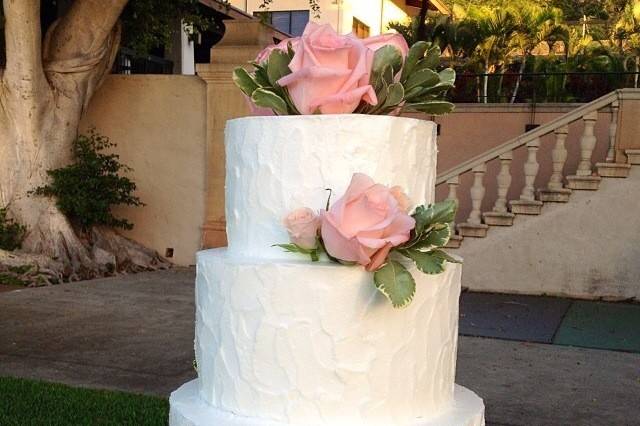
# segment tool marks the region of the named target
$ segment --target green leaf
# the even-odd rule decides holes
[[[257,84],[261,87],[270,87],[271,85],[268,78],[267,71],[265,67],[261,65],[253,65],[257,68],[256,69],[254,73],[254,77]]]
[[[435,115],[440,115],[449,113],[454,110],[454,106],[452,103],[445,101],[441,101],[429,101],[418,103],[411,103],[406,105],[405,108],[407,110],[412,110],[424,113]]]
[[[407,249],[398,251],[403,255],[414,261],[417,268],[422,272],[428,274],[439,274],[443,272],[446,259],[445,257],[441,255],[441,251],[426,252],[410,249]]]
[[[423,58],[427,49],[432,45],[429,43],[424,41],[420,41],[412,45],[407,55],[403,69],[401,79],[402,82],[405,82],[408,77],[413,71],[419,60]]]
[[[403,61],[402,59],[402,55],[398,48],[390,45],[382,47],[375,52],[374,57],[370,82],[375,88],[379,81],[388,66],[392,69],[389,72],[394,75],[401,69]]]
[[[277,81],[281,78],[291,73],[291,71],[288,66],[291,60],[288,53],[278,49],[276,49],[271,52],[267,64],[267,73],[268,79],[272,87],[277,87]]]
[[[440,79],[439,75],[435,71],[428,69],[424,69],[414,73],[410,75],[406,82],[405,86],[406,90],[410,90],[416,87],[430,87],[435,85],[439,83]]]
[[[422,236],[418,240],[411,248],[414,249],[430,250],[445,246],[448,242],[451,236],[451,227],[447,224],[439,224],[433,227],[432,227]]]
[[[251,76],[244,68],[239,67],[233,70],[233,81],[240,89],[244,94],[250,97],[253,93],[259,86]]]
[[[386,99],[384,104],[386,107],[390,107],[399,105],[404,99],[404,86],[400,83],[392,83],[387,89],[387,94]]]
[[[450,68],[447,68],[439,72],[439,76],[441,84],[448,84],[452,86],[454,85],[456,78],[456,71]]]
[[[319,255],[318,248],[310,249],[306,249],[292,243],[285,244],[276,244],[272,247],[279,247],[290,253],[298,253],[310,256],[311,260],[315,262],[319,261]]]
[[[448,254],[448,253],[443,250],[434,250],[432,253],[438,256],[443,257],[446,261],[450,263],[460,264],[464,263],[461,257]]]
[[[424,59],[420,60],[416,66],[414,72],[421,70],[428,69],[435,70],[440,63],[441,50],[437,45],[429,48],[425,55]]]
[[[423,238],[423,233],[431,228],[441,229],[437,225],[442,225],[449,224],[454,221],[457,210],[457,202],[453,200],[445,200],[445,201],[429,205],[430,206],[418,206],[412,216],[416,222],[416,226],[412,232],[412,237],[410,241],[403,246],[406,247],[412,247]]]
[[[395,308],[401,308],[407,306],[412,300],[415,294],[416,285],[412,276],[406,268],[399,262],[391,260],[386,265],[379,269],[374,274],[374,282],[379,291],[383,293],[392,303]]]
[[[254,103],[258,106],[272,109],[277,113],[283,115],[287,115],[288,111],[286,102],[280,97],[271,91],[263,88],[259,88],[253,92],[251,98]]]

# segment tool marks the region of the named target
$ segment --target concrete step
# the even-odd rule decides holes
[[[492,226],[512,226],[515,218],[515,214],[508,212],[487,212],[482,215],[485,224]]]
[[[632,165],[640,165],[640,149],[629,149],[624,151],[627,156],[628,163]]]
[[[570,201],[571,189],[565,188],[560,188],[558,189],[542,189],[538,190],[538,199],[543,202],[565,203]]]
[[[482,238],[486,237],[489,226],[485,224],[462,223],[457,225],[458,234],[463,237]]]
[[[603,177],[620,178],[627,178],[632,164],[624,163],[597,163],[596,168],[599,176]]]
[[[445,247],[445,248],[450,249],[455,249],[459,248],[462,244],[464,238],[462,236],[458,235],[452,235],[449,241]]]
[[[601,177],[594,175],[588,176],[572,175],[566,177],[568,183],[567,188],[574,190],[589,190],[594,191],[598,189],[601,181]]]
[[[509,203],[511,208],[511,212],[515,214],[528,215],[537,215],[541,214],[543,203],[542,201],[534,200],[514,200]]]

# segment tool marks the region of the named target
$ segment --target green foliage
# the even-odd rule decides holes
[[[178,22],[182,21],[186,30],[191,34],[218,29],[219,24],[207,8],[201,5],[199,0],[130,0],[122,14],[123,34],[122,44],[135,50],[140,53],[146,53],[155,48],[162,46],[170,46]]]
[[[162,398],[119,392],[74,388],[64,385],[21,379],[0,377],[0,424],[4,426],[42,425],[54,426],[87,425],[117,426],[126,425],[147,426],[166,425],[169,412],[168,400]]]
[[[136,187],[135,183],[120,174],[132,170],[119,162],[119,155],[103,152],[116,146],[108,138],[99,134],[93,128],[87,136],[81,135],[73,143],[72,147],[74,163],[64,167],[47,172],[51,178],[51,183],[35,189],[31,195],[55,197],[58,206],[63,213],[84,230],[96,225],[102,225],[130,230],[134,226],[125,219],[115,217],[112,213],[111,208],[118,205],[139,206],[144,205],[134,194]]]
[[[27,231],[25,227],[7,216],[8,213],[6,208],[0,208],[0,249],[2,250],[11,251],[19,249]]]
[[[451,236],[451,224],[454,220],[457,208],[457,202],[450,200],[427,206],[419,206],[412,216],[416,222],[416,226],[411,233],[410,240],[402,246],[392,249],[391,253],[397,253],[411,260],[416,266],[418,270],[426,274],[438,274],[444,272],[446,262],[455,263],[460,263],[461,260],[447,254],[442,249],[448,242]],[[374,273],[374,281],[378,289],[398,308],[406,306],[411,302],[415,293],[415,281],[408,270],[399,261],[390,260]]]
[[[319,252],[321,249],[319,245],[317,248],[311,249],[306,249],[299,246],[296,244],[290,243],[288,244],[276,244],[272,247],[278,247],[282,248],[285,252],[292,253],[299,253],[304,255],[308,255],[313,262],[319,261]]]
[[[395,308],[402,308],[408,306],[414,297],[416,289],[416,283],[409,271],[399,262],[391,260],[374,273],[374,281],[377,289],[387,297]]]

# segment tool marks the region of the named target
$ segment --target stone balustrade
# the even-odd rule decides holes
[[[490,226],[512,226],[517,215],[540,215],[545,202],[567,203],[573,190],[597,190],[603,177],[626,177],[633,162],[640,162],[640,150],[627,150],[628,157],[618,155],[619,136],[620,102],[627,96],[637,98],[637,92],[621,90],[614,92],[576,109],[548,123],[509,141],[438,176],[437,185],[447,185],[449,190],[447,198],[456,200],[465,195],[459,193],[459,186],[463,175],[470,173],[472,177],[472,185],[467,189],[471,202],[471,209],[466,218],[457,218],[459,223],[454,226],[458,233],[448,246],[454,248],[459,247],[464,237],[484,238]],[[597,141],[594,131],[599,112],[608,112],[609,122],[607,153],[605,161],[594,164],[593,159]],[[567,140],[572,123],[582,123],[579,144],[579,162],[573,173],[566,174],[568,153]],[[540,161],[547,161],[538,157],[546,135],[553,143],[551,155],[552,172],[546,183],[540,186]],[[497,188],[497,198],[491,210],[483,211],[482,207],[488,187]],[[514,170],[514,151],[519,148],[526,149],[526,160]],[[488,182],[487,165],[494,160],[499,162],[499,173]],[[524,175],[524,186],[520,189],[511,187],[514,174]],[[509,200],[509,194],[517,191],[519,195]]]

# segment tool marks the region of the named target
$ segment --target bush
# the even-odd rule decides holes
[[[0,208],[0,249],[10,251],[16,250],[20,248],[26,233],[26,227],[17,223],[13,220],[7,217],[7,212],[6,208]]]
[[[99,134],[93,128],[88,136],[80,135],[74,142],[72,148],[75,162],[68,166],[47,172],[52,180],[50,184],[35,189],[32,194],[57,198],[57,206],[74,224],[78,225],[85,231],[96,224],[125,229],[132,229],[133,225],[125,219],[115,217],[111,210],[113,206],[119,205],[140,206],[144,204],[134,194],[137,185],[129,179],[120,175],[121,172],[131,172],[130,168],[120,163],[118,154],[104,154],[104,150],[117,146],[106,137]]]

